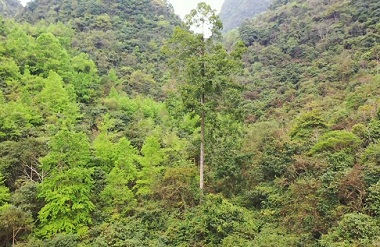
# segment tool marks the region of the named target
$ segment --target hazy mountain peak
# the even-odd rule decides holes
[[[7,17],[13,17],[22,7],[21,3],[17,0],[0,0],[0,15]]]
[[[272,0],[225,0],[221,10],[220,17],[223,23],[224,27],[224,32],[240,26],[245,19],[249,19],[267,10]]]

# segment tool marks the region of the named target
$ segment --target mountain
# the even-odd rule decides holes
[[[380,67],[380,2],[376,0],[333,0],[327,1],[305,0],[276,0],[265,14],[245,22],[239,29],[240,36],[248,48],[244,59],[246,64],[246,78],[244,76],[247,120],[252,126],[251,141],[247,141],[247,148],[253,151],[256,186],[254,190],[257,194],[251,198],[252,206],[258,208],[266,208],[267,203],[281,204],[277,215],[273,219],[280,222],[291,232],[304,237],[304,246],[376,246],[379,242],[379,228],[374,226],[379,219],[378,203],[374,203],[373,198],[378,198],[380,173],[378,167],[380,160],[375,154],[379,148],[380,107],[379,107],[380,81],[379,71]],[[352,233],[367,222],[369,227],[367,232],[356,235]],[[272,189],[290,197],[272,201],[278,194],[266,193]]]
[[[21,3],[17,0],[0,0],[0,15],[4,16],[5,17],[14,17],[22,8],[22,7]]]
[[[225,0],[222,6],[221,12],[220,13],[220,17],[223,23],[224,29],[224,33],[230,30],[238,27],[242,24],[244,20],[253,18],[255,16],[267,10],[272,0]]]
[[[251,72],[253,83],[249,86],[256,91],[252,93],[252,99],[263,107],[275,108],[288,107],[294,112],[312,99],[316,100],[326,97],[332,97],[331,93],[340,95],[349,101],[348,91],[364,87],[356,84],[357,77],[365,76],[375,76],[378,61],[377,56],[378,43],[380,42],[379,29],[379,19],[380,4],[375,0],[345,1],[337,0],[329,1],[320,6],[314,0],[302,1],[285,1],[278,0],[273,3],[274,8],[258,19],[254,18],[244,23],[240,29],[240,36],[248,47],[247,68]],[[255,117],[260,118],[263,112],[262,108],[253,110]],[[361,95],[365,98],[369,97]]]
[[[160,80],[164,72],[163,63],[159,61],[163,59],[159,51],[164,39],[170,36],[174,27],[181,23],[180,18],[175,14],[171,5],[165,0],[127,0],[123,1],[113,0],[36,0],[28,3],[24,10],[17,19],[35,24],[42,20],[47,23],[63,23],[73,29],[75,33],[72,40],[72,45],[75,49],[87,53],[96,63],[102,75],[115,68],[119,76],[128,76],[136,70],[153,76],[155,80]]]

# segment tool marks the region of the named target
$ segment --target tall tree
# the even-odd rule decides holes
[[[238,73],[239,64],[236,59],[237,52],[228,53],[222,45],[220,41],[220,32],[222,28],[222,24],[215,11],[207,4],[203,2],[198,4],[197,8],[193,10],[185,18],[185,26],[176,28],[166,50],[172,56],[170,61],[174,66],[174,71],[179,79],[179,83],[178,87],[181,93],[181,97],[186,111],[195,113],[200,116],[200,125],[201,129],[200,138],[200,153],[199,157],[200,173],[200,188],[202,192],[204,188],[205,147],[206,125],[206,117],[211,120],[215,112],[222,110],[227,102],[223,100],[223,94],[233,87],[233,82],[232,75]]]

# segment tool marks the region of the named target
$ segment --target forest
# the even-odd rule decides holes
[[[214,9],[202,2],[182,20],[175,14],[172,6],[165,0],[34,0],[22,8],[10,0],[2,0],[0,23],[0,246],[25,247],[188,246],[275,247],[380,247],[380,2],[376,0],[273,0],[267,11],[244,22],[239,28],[223,33],[223,25]],[[198,33],[204,27],[209,30]]]

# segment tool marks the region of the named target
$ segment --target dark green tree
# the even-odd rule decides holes
[[[10,197],[9,189],[4,185],[4,178],[0,172],[0,207],[4,205],[5,204],[9,201]]]

